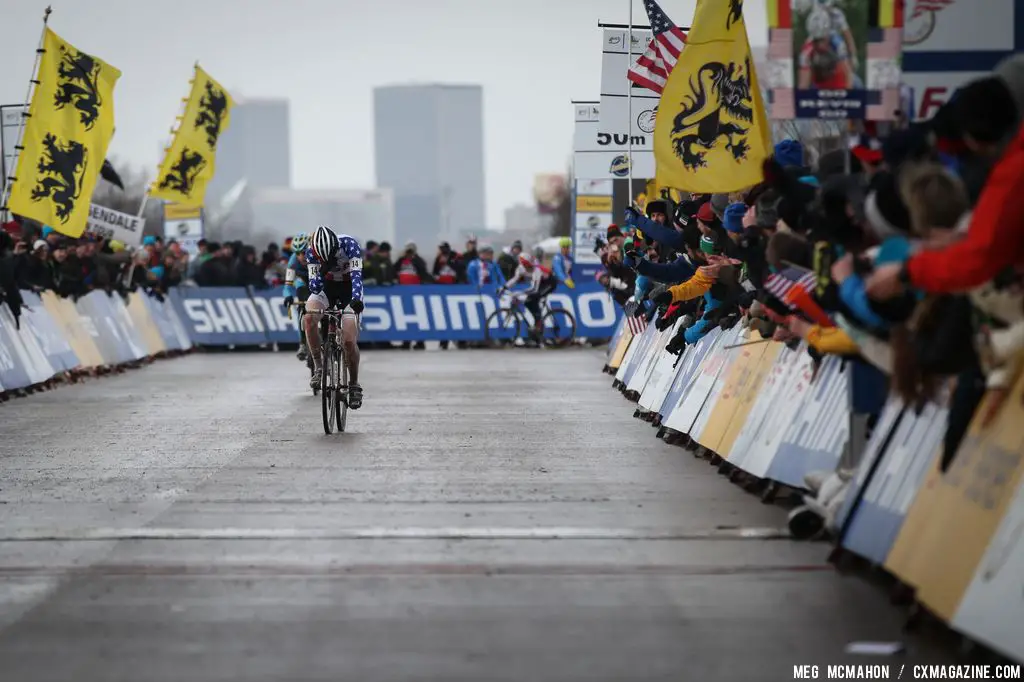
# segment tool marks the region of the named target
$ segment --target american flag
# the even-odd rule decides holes
[[[795,307],[788,296],[792,292],[798,287],[809,293],[814,291],[816,286],[816,279],[814,273],[794,268],[787,268],[778,273],[770,275],[765,282],[765,290],[791,307]]]
[[[686,34],[672,22],[654,0],[644,0],[644,4],[653,33],[652,37],[644,53],[628,71],[627,77],[631,82],[660,94],[667,82],[668,77],[676,63],[686,41]]]
[[[646,315],[638,317],[632,316],[627,316],[627,325],[631,332],[632,336],[639,336],[648,326]]]

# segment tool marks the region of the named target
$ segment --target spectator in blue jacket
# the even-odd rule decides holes
[[[502,271],[494,261],[494,248],[488,245],[484,245],[479,248],[478,258],[470,262],[467,268],[467,280],[469,284],[475,285],[479,288],[490,286],[500,287],[505,285],[506,281]]]

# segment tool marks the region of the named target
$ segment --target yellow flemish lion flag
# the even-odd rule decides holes
[[[197,65],[184,113],[149,192],[150,197],[164,199],[184,207],[199,207],[203,205],[207,185],[214,175],[216,149],[219,138],[229,125],[231,109],[234,103],[229,93]]]
[[[22,145],[8,202],[10,211],[53,227],[57,232],[78,238],[85,230],[92,196],[114,129],[114,87],[122,72],[97,58],[80,51],[46,27],[44,34],[42,55],[22,140]]]
[[[658,184],[696,193],[725,193],[750,187],[763,180],[762,162],[770,153],[770,133],[755,73],[742,11],[743,0],[698,0],[687,43],[669,77],[659,103],[654,138]]]

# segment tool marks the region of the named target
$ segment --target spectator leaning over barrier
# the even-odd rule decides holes
[[[523,246],[521,241],[515,240],[508,248],[503,250],[498,260],[498,265],[501,269],[502,274],[506,280],[513,277],[519,264],[519,259],[523,251]]]
[[[49,259],[49,244],[40,238],[33,243],[31,251],[21,255],[21,263],[18,269],[18,285],[23,289],[39,292],[54,288],[54,282],[52,268]]]
[[[383,240],[378,249],[377,257],[375,261],[380,269],[378,275],[379,283],[383,286],[389,286],[397,283],[397,273],[391,255],[392,250],[389,242]]]
[[[476,235],[470,235],[466,242],[465,249],[462,255],[463,261],[467,264],[478,258],[477,246],[478,242]]]
[[[489,287],[501,287],[505,285],[506,279],[502,271],[494,261],[494,250],[492,246],[484,244],[479,248],[478,257],[467,265],[467,275],[468,283],[482,290]]]
[[[17,257],[14,253],[16,241],[6,228],[0,234],[0,304],[6,303],[12,312],[16,323],[20,327],[20,316],[23,303],[17,281],[16,270]]]
[[[432,273],[434,282],[438,284],[455,284],[459,278],[459,274],[453,266],[449,259],[454,256],[451,251],[450,246],[446,243],[442,243],[439,248],[433,264]]]
[[[233,283],[238,286],[251,287],[255,289],[262,289],[269,288],[265,270],[256,260],[256,250],[249,245],[242,248],[239,260],[234,264]],[[275,253],[268,250],[268,255]]]
[[[431,283],[432,278],[428,272],[424,260],[418,255],[416,244],[411,241],[406,243],[404,251],[397,261],[396,266],[399,284],[406,285],[415,285]]]
[[[191,260],[187,274],[188,279],[195,281],[198,285],[198,278],[201,267],[211,256],[209,247],[210,245],[206,239],[200,239],[197,243],[197,253]]]

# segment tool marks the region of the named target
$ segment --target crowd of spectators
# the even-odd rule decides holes
[[[21,291],[52,291],[60,296],[76,299],[96,289],[124,295],[131,291],[142,290],[154,296],[162,296],[171,288],[179,285],[210,286],[248,286],[260,290],[284,284],[291,249],[291,237],[280,244],[272,243],[259,255],[255,247],[237,241],[222,243],[199,239],[193,254],[174,239],[166,241],[158,236],[145,236],[140,246],[132,248],[117,240],[86,233],[74,240],[52,229],[15,218],[0,229],[0,303],[7,302],[17,319],[22,306]],[[494,261],[494,249],[485,245],[478,252],[476,237],[470,237],[461,253],[454,251],[448,243],[440,243],[431,268],[410,241],[396,257],[389,242],[367,241],[364,250],[364,283],[368,286],[468,283],[472,270],[468,265],[476,260]],[[517,241],[502,253],[498,262],[508,278],[514,273],[523,246]]]
[[[678,204],[663,198],[626,211],[622,225],[609,227],[607,240],[597,244],[604,268],[597,276],[628,315],[644,317],[664,330],[682,320],[666,350],[677,355],[716,328],[746,325],[762,337],[805,348],[818,364],[828,354],[849,360],[854,411],[875,418],[892,393],[915,407],[951,389],[944,453],[947,465],[988,389],[996,394],[986,419],[994,414],[1020,368],[1016,364],[1024,344],[1024,299],[1021,276],[1024,252],[1024,55],[1002,62],[992,74],[966,85],[931,121],[894,127],[883,135],[875,126],[853,146],[823,155],[814,168],[807,167],[803,146],[790,139],[779,143],[764,167],[764,182],[740,192],[687,197]]]

